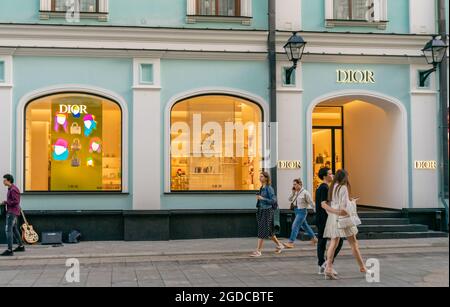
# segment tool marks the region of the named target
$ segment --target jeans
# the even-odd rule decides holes
[[[19,246],[23,246],[23,241],[22,243],[21,235],[18,228],[18,217],[12,214],[7,214],[6,219],[6,226],[5,230],[8,247],[8,250],[13,250],[14,237],[16,239],[19,245]]]
[[[289,241],[293,243],[297,238],[299,232],[302,227],[312,239],[316,236],[314,232],[309,225],[306,219],[307,219],[308,213],[307,209],[300,209],[296,208],[295,211],[296,216],[293,224],[292,229],[291,235]]]

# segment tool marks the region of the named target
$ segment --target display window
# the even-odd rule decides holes
[[[263,116],[261,108],[253,102],[233,96],[213,95],[207,95],[190,98],[179,102],[172,107],[171,114],[171,192],[181,192],[248,191],[254,191],[260,189],[259,178],[261,159],[260,149],[262,144],[261,127]]]
[[[25,192],[122,192],[122,112],[120,106],[115,102],[102,97],[80,93],[62,93],[35,99],[26,106],[25,117]]]

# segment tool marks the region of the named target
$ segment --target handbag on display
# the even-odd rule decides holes
[[[74,167],[80,167],[81,163],[81,161],[75,153],[71,161],[71,166]]]
[[[72,144],[71,147],[72,151],[77,151],[81,150],[81,143],[79,139],[77,138],[75,139],[74,139]]]
[[[73,122],[70,129],[70,133],[73,135],[81,135],[82,131],[81,132],[81,127],[77,122]]]

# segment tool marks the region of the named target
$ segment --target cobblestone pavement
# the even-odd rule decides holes
[[[368,283],[364,275],[359,273],[355,262],[349,250],[345,249],[336,262],[336,269],[341,273],[341,281],[325,281],[323,276],[318,276],[315,254],[312,248],[299,249],[276,256],[269,247],[262,258],[250,259],[247,255],[236,253],[187,254],[126,256],[80,258],[80,282],[71,284],[66,281],[66,259],[61,258],[33,259],[24,260],[12,259],[0,259],[0,287],[16,286],[21,287],[86,287],[256,287],[314,287],[347,286],[370,287],[390,286],[401,287],[426,287],[449,286],[449,257],[448,240],[437,241],[427,246],[418,240],[409,242],[410,248],[405,245],[401,248],[394,249],[387,244],[373,243],[373,249],[363,249],[364,258],[377,258],[380,262],[380,283]]]

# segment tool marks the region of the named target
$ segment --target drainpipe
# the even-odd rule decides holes
[[[440,108],[441,122],[440,126],[441,132],[441,162],[442,160],[441,169],[441,183],[440,200],[444,207],[446,212],[445,215],[445,231],[448,231],[449,217],[448,197],[449,177],[449,153],[448,146],[449,142],[448,135],[449,129],[448,122],[449,118],[448,101],[448,73],[447,69],[448,63],[448,58],[446,55],[440,65],[439,73],[440,83]],[[447,44],[446,16],[446,12],[445,8],[447,0],[438,0],[438,29],[442,40]]]
[[[269,74],[270,108],[270,155],[271,159],[278,159],[276,155],[276,149],[278,140],[273,136],[276,136],[275,132],[276,126],[274,126],[277,121],[277,82],[276,59],[276,0],[268,0],[268,22],[269,26],[268,49],[269,70]],[[275,167],[272,167],[270,171],[271,175],[272,183],[276,193],[277,191],[277,173],[276,160],[275,162]]]

